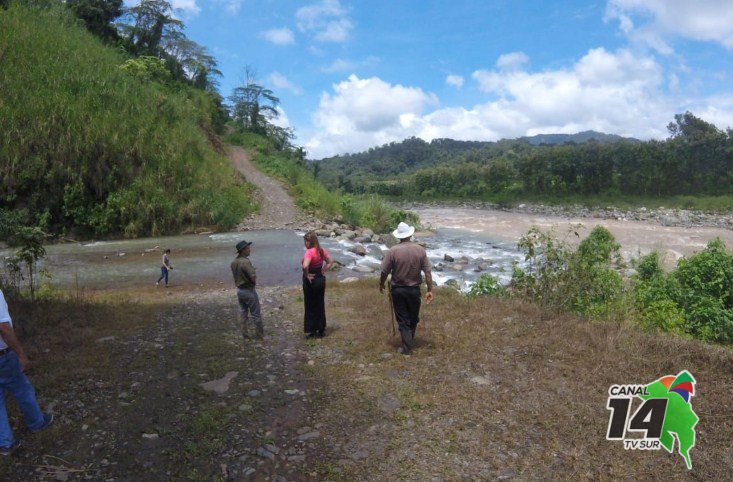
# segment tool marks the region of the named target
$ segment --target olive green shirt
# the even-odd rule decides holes
[[[231,264],[231,268],[235,285],[239,288],[250,289],[255,287],[256,270],[248,258],[240,254]]]

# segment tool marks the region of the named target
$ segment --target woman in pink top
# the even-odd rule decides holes
[[[317,235],[312,231],[304,234],[304,242],[306,250],[302,261],[304,302],[304,331],[308,337],[324,337],[326,325],[325,304],[325,297],[326,281],[324,273],[332,267],[333,261],[326,249],[320,247]]]

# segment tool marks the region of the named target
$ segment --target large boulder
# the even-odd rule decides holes
[[[457,280],[452,278],[448,280],[447,280],[445,284],[447,286],[449,286],[458,289],[460,286],[460,282]]]
[[[353,242],[363,244],[372,242],[371,241],[371,237],[365,236],[357,236],[352,240]]]
[[[449,262],[453,262],[456,260],[453,257],[448,254],[445,254],[444,257],[444,261]]]
[[[362,236],[366,236],[372,238],[370,237],[374,236],[374,232],[370,229],[368,228],[366,228],[362,230]]]
[[[356,236],[356,232],[352,230],[343,230],[341,234],[343,236],[349,239],[350,240],[355,238]]]
[[[329,237],[333,235],[335,233],[329,229],[319,229],[315,230],[316,235],[320,237]]]
[[[368,254],[380,260],[383,259],[383,252],[379,246],[372,245],[367,248]]]
[[[381,242],[390,248],[398,244],[400,242],[397,238],[390,234],[386,234],[381,236]]]
[[[349,249],[349,251],[356,254],[360,256],[365,256],[367,251],[365,247],[361,244],[357,244],[355,245]]]

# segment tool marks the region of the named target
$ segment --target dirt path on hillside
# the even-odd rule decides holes
[[[244,175],[248,182],[254,185],[257,189],[256,197],[260,207],[260,211],[246,219],[236,228],[240,231],[262,229],[292,229],[302,222],[304,217],[284,188],[280,183],[259,171],[252,163],[250,154],[245,150],[239,147],[229,146],[227,152],[235,168]]]

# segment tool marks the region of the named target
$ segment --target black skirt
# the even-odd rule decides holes
[[[304,274],[303,279],[304,307],[304,332],[310,334],[322,336],[326,328],[325,300],[326,278],[321,274],[315,274],[314,279],[310,282]]]

